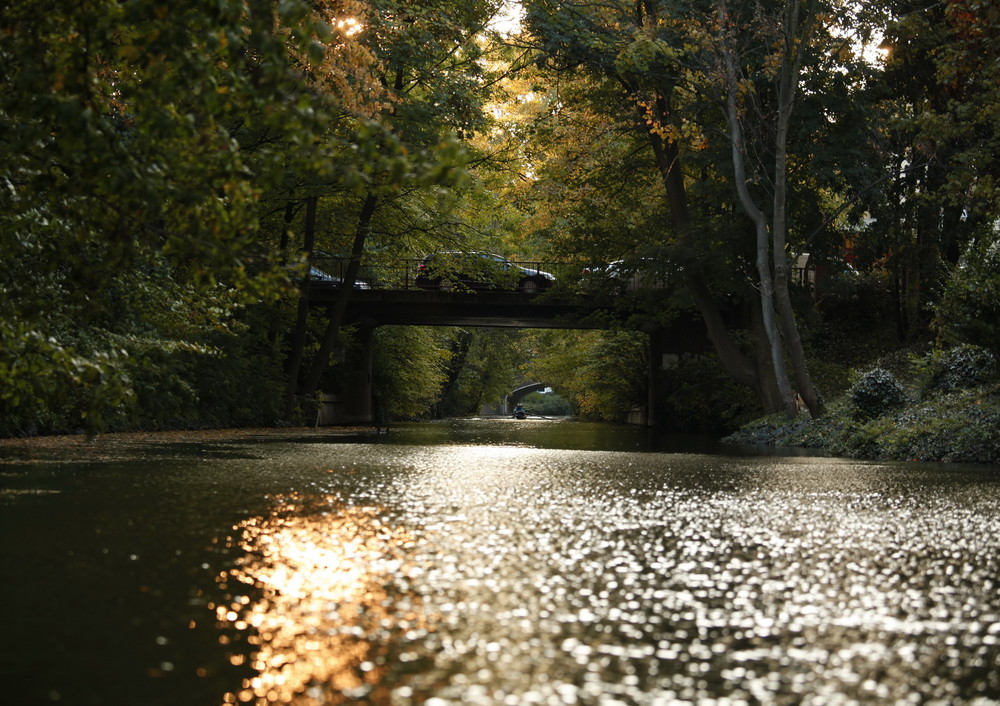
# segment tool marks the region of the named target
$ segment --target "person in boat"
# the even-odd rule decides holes
[[[526,414],[525,408],[522,404],[518,403],[514,408],[514,417],[520,419],[525,418]]]

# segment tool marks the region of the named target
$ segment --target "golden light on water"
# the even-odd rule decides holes
[[[324,509],[303,508],[300,499],[284,499],[270,516],[249,519],[237,527],[239,545],[245,553],[235,568],[218,576],[216,582],[230,590],[237,583],[255,587],[256,600],[236,595],[228,603],[214,607],[220,628],[250,631],[248,641],[258,647],[249,659],[255,675],[244,679],[241,689],[225,694],[224,704],[252,703],[315,704],[349,703],[362,696],[371,697],[387,665],[385,641],[373,645],[368,639],[419,622],[415,615],[399,609],[406,597],[387,593],[388,574],[399,576],[408,573],[401,553],[412,541],[406,532],[380,521],[378,507],[345,507],[329,496]],[[233,653],[230,661],[239,666],[247,656]]]

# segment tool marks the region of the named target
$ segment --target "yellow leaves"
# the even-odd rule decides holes
[[[636,102],[643,112],[643,118],[650,132],[671,143],[681,143],[694,150],[705,150],[709,145],[708,139],[700,125],[681,117],[679,123],[665,121],[657,111],[654,101],[636,98]]]
[[[773,77],[778,74],[785,59],[784,41],[778,41],[772,48],[771,52],[763,57],[761,69],[761,73],[769,77]]]
[[[304,41],[301,37],[293,51],[308,69],[307,76],[312,84],[337,102],[346,112],[366,116],[376,115],[390,105],[391,99],[377,78],[378,59],[359,39],[366,26],[365,5],[354,0],[316,0],[312,5],[312,12],[308,24],[312,34]]]
[[[680,125],[657,122],[647,119],[651,131],[671,143],[680,142],[695,150],[702,150],[708,147],[708,140],[700,126],[687,120],[682,120]]]
[[[337,29],[344,35],[347,37],[352,37],[356,34],[360,33],[364,28],[364,25],[357,19],[353,17],[346,17],[338,20],[336,24]]]

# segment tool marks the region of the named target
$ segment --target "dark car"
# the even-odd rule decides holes
[[[548,288],[556,281],[553,275],[535,268],[511,262],[504,257],[490,253],[449,251],[436,253],[426,256],[419,264],[415,284],[422,289],[453,290],[502,290],[528,292],[538,292]]]

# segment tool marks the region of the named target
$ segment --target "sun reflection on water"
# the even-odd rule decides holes
[[[542,450],[509,446],[413,446],[383,450],[367,477],[337,472],[315,484],[327,494],[277,497],[272,513],[243,521],[229,544],[241,557],[233,569],[216,576],[223,599],[213,610],[230,654],[247,678],[225,695],[224,704],[446,704],[775,703],[953,703],[998,692],[996,560],[1000,518],[988,497],[911,490],[923,477],[877,466],[820,460],[730,460],[720,469],[693,457]],[[371,448],[350,447],[364,461]]]
[[[348,703],[363,697],[381,701],[377,686],[387,668],[392,631],[412,629],[422,623],[416,611],[399,610],[408,601],[396,591],[390,596],[388,575],[406,576],[408,569],[402,553],[412,541],[407,532],[383,522],[378,508],[342,506],[334,496],[318,498],[283,497],[269,516],[250,518],[237,526],[234,541],[244,553],[236,567],[217,576],[217,583],[225,589],[237,582],[255,588],[260,598],[252,601],[246,596],[230,596],[227,603],[213,606],[220,629],[250,632],[247,641],[257,648],[248,659],[253,672],[237,690],[224,695],[224,704],[248,703],[321,704]],[[247,658],[236,652],[230,658],[237,665]]]

